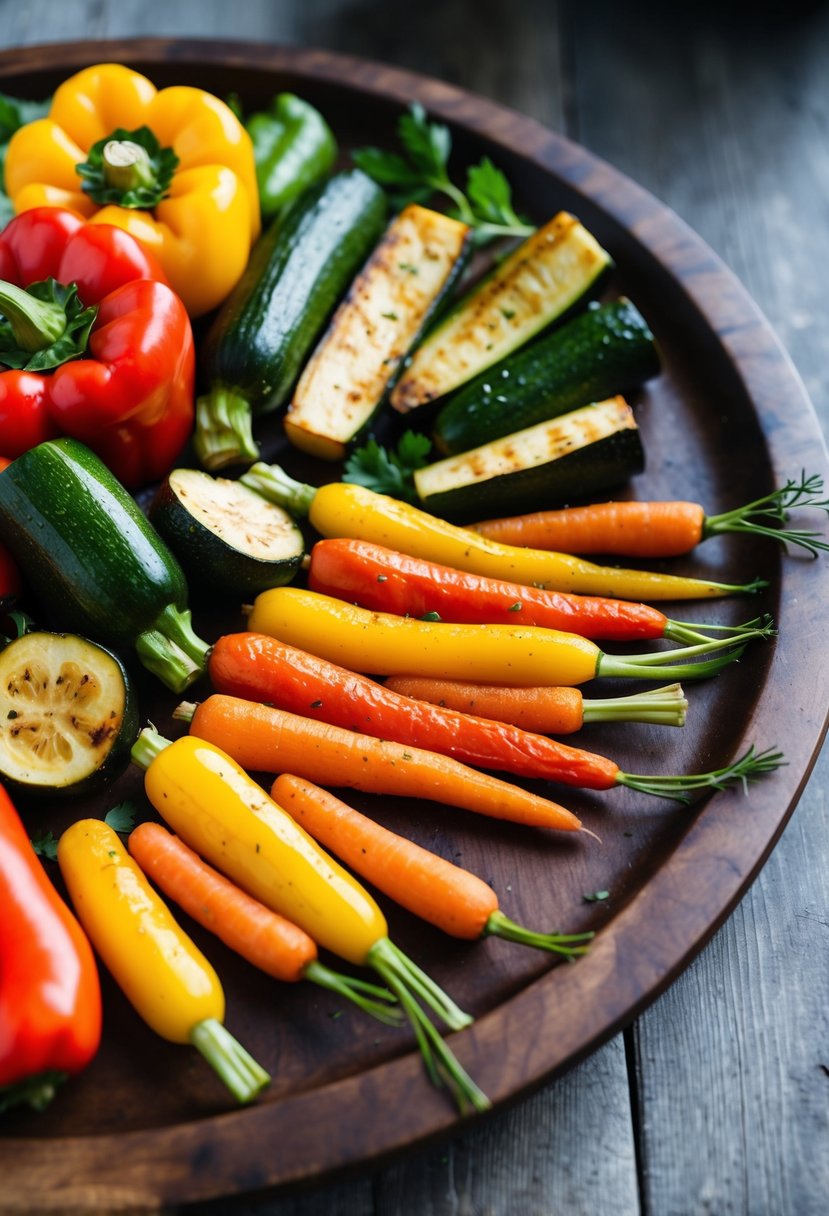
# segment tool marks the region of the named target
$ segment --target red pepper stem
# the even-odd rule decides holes
[[[48,1070],[11,1085],[0,1087],[0,1113],[19,1105],[27,1105],[36,1111],[43,1111],[54,1098],[58,1086],[67,1080],[67,1073],[55,1070]]]
[[[316,487],[292,479],[280,466],[257,462],[239,480],[268,501],[282,507],[295,516],[306,517],[310,511],[316,492]]]
[[[0,281],[0,311],[9,323],[16,342],[21,349],[32,354],[50,347],[63,336],[67,325],[66,312],[61,306],[38,299],[25,290],[5,281]]]
[[[196,404],[196,422],[193,439],[195,451],[202,468],[213,470],[237,463],[256,461],[260,453],[252,433],[252,411],[248,401],[239,391],[215,384],[207,395],[200,397]]]
[[[105,144],[102,154],[102,163],[105,181],[108,185],[124,192],[142,187],[154,188],[157,184],[156,174],[146,149],[131,140],[120,140],[112,139]]]
[[[213,1068],[240,1104],[249,1103],[270,1083],[270,1076],[217,1019],[208,1018],[194,1026],[190,1034],[191,1041]]]
[[[158,677],[174,692],[180,693],[204,673],[209,647],[192,629],[190,610],[181,610],[169,604],[157,618],[152,629],[146,630],[136,638],[135,646],[139,659],[145,667]]]

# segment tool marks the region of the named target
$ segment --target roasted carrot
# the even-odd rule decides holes
[[[531,625],[574,633],[590,639],[624,641],[665,639],[688,643],[707,642],[706,627],[721,634],[728,631],[719,626],[694,626],[671,620],[655,607],[633,601],[571,594],[485,576],[405,554],[364,540],[345,538],[319,540],[312,548],[308,564],[308,587],[313,591],[360,605],[369,610],[419,618],[430,617],[453,623]]]
[[[180,839],[158,823],[145,821],[133,830],[128,841],[129,851],[147,877],[199,924],[217,936],[230,948],[266,974],[284,982],[310,981],[335,992],[386,1024],[400,1024],[400,1013],[389,1004],[395,1000],[390,991],[343,974],[320,962],[316,943],[304,930],[255,899],[208,865]]]
[[[583,954],[592,933],[566,935],[541,933],[526,929],[500,912],[498,897],[491,887],[472,873],[394,833],[354,809],[329,792],[291,774],[281,774],[272,785],[271,796],[318,841],[360,875],[400,905],[453,936],[472,941],[491,934],[567,956]]]
[[[269,706],[216,693],[197,706],[184,704],[175,712],[178,719],[190,719],[190,733],[221,748],[247,771],[276,773],[291,772],[322,785],[429,799],[492,817],[535,826],[575,832],[581,828],[580,820],[569,810],[510,783],[468,767],[448,757],[320,723]]]
[[[270,637],[252,632],[221,637],[211,652],[209,671],[214,685],[221,693],[267,702],[270,706],[383,740],[413,746],[478,767],[501,770],[515,776],[545,780],[596,790],[609,790],[617,786],[630,786],[643,792],[683,798],[689,789],[704,788],[706,778],[719,789],[730,780],[730,769],[687,776],[645,776],[626,773],[610,758],[520,728],[403,696],[388,687]],[[740,761],[738,776],[742,779],[754,773]]]
[[[259,462],[239,479],[248,487],[298,516],[307,516],[312,527],[323,537],[353,537],[369,540],[409,554],[484,575],[579,594],[609,596],[646,602],[719,597],[724,595],[754,593],[767,585],[762,579],[743,584],[725,584],[691,577],[597,565],[565,553],[496,543],[463,527],[453,525],[413,506],[356,484],[332,483],[318,488],[293,480],[277,465],[270,466]]]
[[[749,639],[769,636],[771,621],[756,621],[726,632],[723,636],[676,649],[621,656],[605,654],[592,640],[574,634],[537,626],[461,624],[370,611],[330,596],[297,587],[276,587],[258,594],[248,618],[250,630],[267,634],[350,669],[378,675],[422,675],[517,685],[578,685],[599,676],[653,679],[654,674],[672,679],[706,678],[741,656]]]
[[[708,537],[727,533],[746,533],[770,537],[782,543],[801,546],[814,554],[829,547],[815,532],[783,529],[769,526],[770,521],[784,522],[787,510],[796,506],[829,509],[829,502],[817,498],[823,491],[822,478],[802,475],[799,482],[791,480],[774,492],[728,512],[707,517],[701,504],[686,501],[612,502],[536,512],[518,516],[493,519],[470,525],[471,530],[497,543],[585,555],[601,554],[645,558],[661,558],[687,554]]]
[[[616,698],[588,699],[577,688],[549,686],[518,687],[410,676],[390,676],[385,681],[385,687],[406,696],[481,717],[513,724],[527,731],[555,735],[575,733],[588,723],[603,721],[633,721],[676,726],[684,725],[688,703],[679,683]]]
[[[447,1084],[461,1109],[487,1109],[490,1101],[464,1070],[427,1015],[428,1008],[454,1031],[470,1025],[473,1019],[389,937],[387,919],[369,892],[309,835],[223,749],[188,735],[171,742],[146,727],[131,749],[131,760],[145,771],[145,793],[161,817],[191,848],[262,903],[304,928],[321,945],[354,964],[372,968],[395,994],[415,1036],[429,1075],[436,1084]]]

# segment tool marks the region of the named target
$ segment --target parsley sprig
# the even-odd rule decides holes
[[[372,437],[364,445],[353,452],[345,463],[342,481],[357,484],[402,500],[417,503],[419,499],[413,484],[412,473],[426,464],[431,445],[430,440],[424,435],[407,429],[393,450],[386,449]]]
[[[397,130],[403,152],[389,152],[373,147],[355,150],[352,155],[355,164],[391,193],[397,205],[401,207],[411,202],[424,202],[436,192],[451,199],[453,215],[474,229],[476,240],[481,243],[500,237],[528,237],[536,229],[517,214],[512,205],[510,184],[504,174],[487,157],[467,169],[466,190],[462,190],[450,177],[448,167],[452,144],[450,131],[444,124],[430,121],[420,103],[414,103],[400,118]]]

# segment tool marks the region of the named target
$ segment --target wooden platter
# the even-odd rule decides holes
[[[783,750],[788,764],[761,782],[702,799],[690,809],[621,789],[602,795],[555,791],[602,840],[567,840],[476,820],[471,815],[424,803],[361,798],[354,803],[491,881],[507,914],[533,928],[594,929],[598,934],[589,955],[571,967],[497,940],[470,945],[450,941],[386,904],[392,935],[478,1020],[450,1042],[463,1063],[498,1107],[519,1097],[592,1051],[634,1017],[680,973],[732,909],[767,857],[803,790],[827,726],[827,679],[822,636],[829,599],[827,563],[748,539],[728,538],[705,543],[697,557],[665,566],[733,583],[764,576],[770,588],[759,597],[667,606],[680,619],[735,623],[769,610],[778,622],[777,640],[756,645],[715,680],[687,686],[691,712],[683,731],[641,726],[590,728],[577,742],[613,757],[627,771],[677,773],[711,769],[729,763],[751,743]],[[663,373],[632,398],[647,452],[647,469],[628,490],[633,497],[695,499],[712,514],[755,498],[805,470],[829,480],[829,464],[817,420],[798,377],[762,315],[713,252],[668,209],[612,168],[531,120],[434,80],[321,51],[210,42],[145,40],[30,48],[0,54],[0,89],[15,96],[44,97],[71,72],[92,62],[119,61],[143,71],[160,86],[191,82],[223,96],[235,91],[249,110],[286,88],[305,96],[328,116],[344,149],[369,143],[391,144],[399,111],[414,99],[451,126],[459,168],[487,153],[510,177],[520,206],[540,222],[562,207],[577,214],[612,254],[617,265],[608,291],[630,295],[651,323],[663,354]],[[221,1087],[196,1054],[153,1037],[104,976],[106,1036],[98,1059],[41,1115],[15,1113],[0,1120],[0,1211],[153,1211],[169,1205],[320,1180],[458,1130],[458,1118],[446,1095],[430,1088],[409,1035],[377,1026],[310,985],[278,986],[193,929],[227,987],[229,1027],[271,1072],[275,1081],[259,1104],[232,1110]],[[100,813],[126,796],[141,801],[140,776],[129,772],[97,802],[28,812],[32,827],[59,829],[81,814]],[[259,427],[266,455],[321,483],[337,473],[295,459],[271,418]],[[195,601],[195,622],[208,640],[242,624],[238,611]],[[173,702],[140,676],[145,716],[170,733]],[[606,683],[584,691],[599,697],[622,689]],[[609,899],[585,900],[602,889]]]

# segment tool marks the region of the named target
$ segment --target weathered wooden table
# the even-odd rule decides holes
[[[771,6],[696,4],[674,13],[642,3],[570,6],[533,0],[511,5],[488,0],[421,0],[414,5],[385,0],[240,0],[24,0],[0,0],[0,46],[138,35],[222,37],[325,47],[388,62],[450,81],[517,109],[584,144],[668,203],[716,250],[747,287],[788,348],[822,419],[829,425],[829,332],[826,287],[829,252],[829,10],[819,4],[792,4],[785,18]],[[314,1192],[240,1204],[243,1216],[450,1216],[550,1216],[557,1213],[686,1215],[690,1213],[814,1216],[829,1210],[829,820],[826,804],[829,762],[821,759],[771,859],[736,911],[696,961],[653,1007],[591,1058],[483,1128],[380,1170]],[[229,1210],[219,1202],[188,1210],[206,1216]]]

